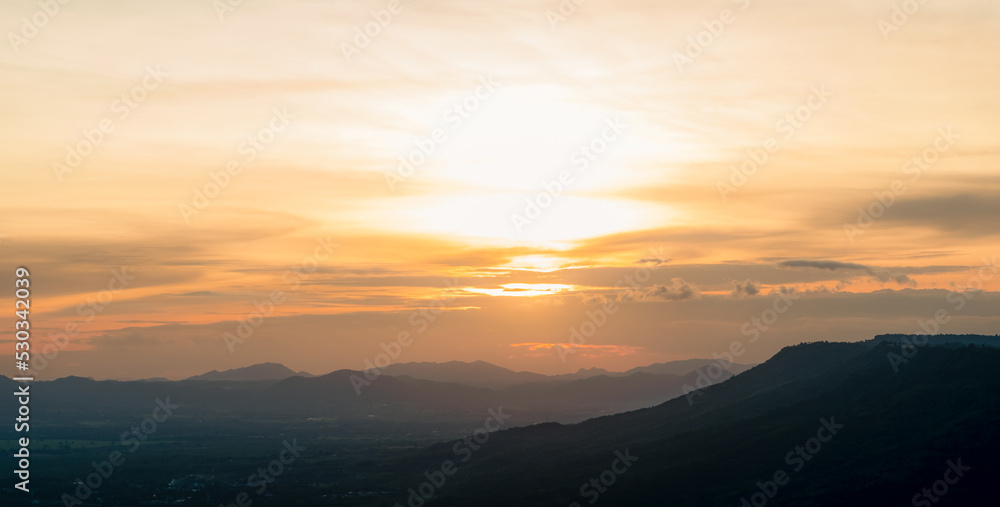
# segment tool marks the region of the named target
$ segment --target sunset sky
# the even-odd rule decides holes
[[[13,301],[15,267],[31,269],[33,347],[37,353],[69,324],[79,330],[59,353],[36,367],[38,377],[173,378],[270,361],[318,374],[363,367],[404,331],[413,336],[396,361],[483,360],[514,369],[560,374],[594,366],[615,370],[724,352],[737,340],[746,346],[739,363],[760,363],[786,345],[815,340],[864,340],[885,332],[916,333],[941,310],[949,317],[941,332],[1000,333],[1000,278],[990,266],[1000,249],[1000,3],[990,0],[929,1],[908,15],[891,0],[588,1],[563,16],[558,0],[489,2],[475,0],[367,1],[246,0],[230,10],[224,0],[69,2],[37,30],[30,20],[41,10],[35,2],[4,2],[0,7],[5,46],[0,52],[0,254],[5,301]],[[225,341],[276,290],[285,298],[240,344]],[[745,325],[787,299],[794,302],[753,343]],[[573,353],[561,357],[556,346],[593,319],[603,322]],[[0,316],[0,328],[13,331],[13,314]],[[12,352],[12,332],[4,332],[1,345]],[[13,361],[4,361],[0,373],[13,375]],[[613,302],[614,314],[595,317]]]

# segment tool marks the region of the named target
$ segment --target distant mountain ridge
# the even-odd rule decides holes
[[[222,371],[213,370],[209,372],[183,379],[187,381],[245,381],[268,380],[281,380],[296,376],[309,377],[314,376],[307,372],[296,372],[279,363],[261,363],[249,366]]]
[[[407,376],[417,379],[439,382],[455,383],[484,388],[497,389],[514,385],[533,382],[542,382],[550,380],[550,376],[529,372],[517,372],[483,361],[466,362],[460,361],[450,361],[445,363],[427,362],[413,362],[392,364],[382,369],[381,373],[390,376]]]
[[[39,419],[56,420],[54,410],[89,414],[93,417],[111,419],[142,414],[150,400],[169,396],[182,401],[187,415],[197,418],[219,417],[241,419],[273,414],[286,421],[335,420],[354,427],[369,426],[376,420],[383,424],[404,424],[420,419],[452,425],[481,420],[481,413],[488,408],[501,406],[519,414],[514,426],[548,422],[574,423],[594,417],[654,406],[685,394],[685,386],[699,386],[699,371],[684,375],[637,373],[625,376],[600,375],[578,380],[533,382],[497,389],[419,379],[404,375],[396,376],[382,375],[358,391],[354,379],[363,377],[363,371],[341,370],[317,377],[299,376],[280,365],[271,364],[213,373],[175,382],[93,380],[76,376],[32,383],[32,391],[48,401],[38,408]],[[1,397],[0,411],[16,409],[14,397]],[[14,390],[16,383],[12,379],[0,378],[0,389]],[[7,436],[13,425],[0,427],[0,442]],[[728,373],[710,381],[719,383],[730,377]],[[254,379],[280,374],[284,379]]]
[[[633,368],[624,372],[613,372],[600,368],[581,369],[575,373],[556,375],[546,375],[530,372],[517,372],[483,361],[468,362],[452,361],[443,363],[427,362],[416,362],[392,364],[382,369],[381,374],[391,376],[407,376],[418,379],[460,384],[493,389],[501,389],[527,383],[581,380],[599,376],[616,377],[627,377],[639,373],[683,376],[709,365],[718,365],[719,361],[712,359],[690,359],[655,364]],[[734,376],[755,366],[735,363],[726,368]]]
[[[600,368],[582,368],[575,373],[550,375],[524,371],[515,371],[483,361],[413,362],[391,364],[381,370],[381,374],[389,376],[406,376],[416,379],[447,383],[454,383],[497,390],[521,384],[558,381],[565,382],[601,376],[614,377],[625,377],[640,373],[683,376],[711,364],[719,365],[719,361],[712,359],[689,359],[654,364],[638,367],[622,372],[615,372]],[[314,377],[318,376],[305,371],[297,372],[280,363],[269,362],[221,371],[215,370],[185,378],[180,381],[247,381],[282,380],[292,377]],[[726,368],[731,375],[736,375],[756,365],[734,363]],[[145,382],[171,382],[169,378],[161,377],[124,379],[120,381]]]
[[[524,371],[514,371],[485,361],[411,362],[391,364],[380,370],[383,375],[394,376],[407,376],[416,379],[447,383],[454,383],[497,390],[526,383],[581,380],[598,376],[625,377],[640,373],[682,376],[709,365],[721,365],[717,359],[689,359],[658,363],[638,367],[622,372],[615,372],[600,368],[582,368],[574,373],[550,375]],[[187,381],[243,381],[282,380],[292,377],[313,377],[317,376],[305,371],[297,372],[279,363],[268,362],[222,371],[215,370],[183,379]],[[929,344],[940,346],[982,345],[1000,347],[1000,336],[966,334],[920,335],[894,334],[882,334],[860,343],[872,345],[888,342],[897,344],[911,342],[915,336],[920,344],[920,338],[926,338]],[[732,375],[736,375],[757,365],[734,363],[725,368]],[[147,382],[167,382],[167,378],[156,377],[136,380]]]

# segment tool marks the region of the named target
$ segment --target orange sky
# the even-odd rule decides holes
[[[178,377],[270,361],[315,373],[362,368],[405,332],[412,336],[396,361],[486,360],[506,367],[556,374],[594,365],[611,369],[721,353],[737,340],[747,344],[741,363],[761,362],[785,345],[820,339],[856,340],[887,332],[914,333],[939,310],[948,313],[942,332],[997,333],[1000,280],[989,266],[1000,249],[1000,145],[999,4],[989,1],[928,2],[903,19],[891,1],[590,1],[558,18],[559,2],[426,1],[384,2],[251,1],[217,12],[211,1],[183,1],[71,3],[36,28],[37,4],[8,2],[0,7],[8,45],[0,51],[0,175],[0,286],[12,287],[15,266],[31,268],[33,344],[41,350],[69,325],[76,332],[38,368],[39,379],[75,374],[104,378]],[[240,343],[228,338],[272,296],[281,300]],[[785,293],[797,299],[765,330],[753,324]],[[583,326],[594,326],[583,344],[571,338]],[[13,330],[13,315],[2,315],[0,327]],[[581,346],[560,355],[558,344]],[[0,345],[14,351],[10,332]]]

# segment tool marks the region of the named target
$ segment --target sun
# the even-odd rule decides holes
[[[379,217],[375,222],[414,232],[435,234],[475,241],[495,241],[507,245],[548,245],[661,225],[675,216],[667,204],[625,199],[612,193],[613,188],[636,184],[637,177],[628,160],[615,155],[616,144],[630,142],[621,129],[625,122],[614,112],[588,106],[570,90],[551,85],[502,87],[484,100],[456,130],[450,132],[433,154],[433,160],[423,166],[407,184],[420,185],[421,191],[383,200],[375,213],[396,215]],[[600,148],[601,153],[581,152],[589,147]],[[587,163],[581,163],[581,153],[587,153]]]
[[[574,145],[589,139],[605,118],[614,116],[613,112],[596,109],[575,100],[573,91],[550,85],[501,87],[495,94],[483,100],[480,106],[461,127],[450,134],[450,139],[444,144],[429,177],[463,184],[474,187],[522,192],[538,189],[542,180],[554,177],[560,170],[569,166]]]
[[[569,242],[662,224],[673,216],[669,209],[655,204],[608,198],[580,197],[569,195],[561,196],[532,218],[525,218],[531,197],[510,192],[498,193],[483,192],[475,195],[436,198],[428,197],[414,198],[405,225],[410,228],[419,228],[426,232],[471,240],[494,241],[503,244],[527,244],[544,247],[562,242]]]

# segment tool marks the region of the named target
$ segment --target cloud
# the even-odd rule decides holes
[[[601,294],[580,294],[579,296],[582,303],[585,304],[605,304],[607,301],[607,297]]]
[[[759,283],[749,279],[744,282],[740,282],[738,281],[734,282],[734,288],[732,292],[733,296],[737,297],[752,296],[756,295],[760,293],[760,287]]]
[[[184,297],[216,296],[226,296],[226,294],[210,291],[195,291],[191,292],[176,294],[165,294],[168,295],[172,295]]]
[[[995,192],[981,194],[965,193],[939,196],[917,197],[899,201],[886,213],[885,220],[918,225],[922,227],[932,227],[940,231],[974,237],[999,234],[996,224],[1000,217],[1000,195]]]
[[[667,263],[673,259],[667,258],[668,259],[654,258],[644,258],[637,261],[637,264],[642,264],[651,263],[658,266]]]
[[[869,274],[881,282],[893,281],[900,285],[908,285],[915,286],[916,282],[907,275],[902,273],[891,273],[887,271],[871,271]]]
[[[792,268],[809,267],[834,271],[840,269],[854,269],[865,270],[870,268],[862,264],[825,260],[789,260],[778,263],[779,266]]]
[[[259,362],[280,362],[293,369],[322,373],[344,368],[363,369],[365,360],[379,353],[381,342],[396,339],[398,332],[409,328],[412,310],[402,311],[369,311],[319,315],[271,316],[231,355],[221,336],[237,327],[237,320],[197,324],[131,327],[103,332],[92,339],[76,341],[83,349],[61,351],[44,372],[45,380],[72,374],[100,378],[161,376],[179,379],[214,369],[222,370]],[[944,304],[953,319],[948,325],[948,332],[994,333],[1000,324],[1000,293],[988,291],[974,295],[959,311],[945,301],[951,288],[884,290],[868,293],[806,292],[795,302],[794,310],[783,315],[781,324],[768,331],[768,341],[748,349],[745,362],[763,362],[782,347],[799,343],[805,335],[816,340],[862,340],[882,332],[920,333],[919,321],[931,319]],[[581,365],[561,363],[552,350],[511,347],[511,343],[567,343],[569,327],[579,326],[592,307],[576,302],[557,306],[554,298],[507,298],[483,297],[481,308],[448,308],[427,330],[435,338],[406,349],[400,361],[441,361],[479,357],[512,369],[550,373],[575,371]],[[638,357],[647,364],[685,357],[707,357],[729,346],[746,318],[746,300],[729,297],[698,297],[679,304],[624,304],[586,345],[611,342],[644,349],[633,356],[606,355],[601,358]],[[0,364],[0,374],[15,375],[13,364]],[[516,352],[509,361],[491,351]],[[580,357],[599,349],[582,349],[572,356]],[[610,366],[606,363],[588,363],[582,366]],[[639,365],[622,363],[623,370]],[[49,342],[43,333],[41,345]]]
[[[670,285],[655,285],[650,289],[639,295],[638,299],[643,300],[680,301],[696,298],[700,295],[700,291],[695,287],[687,283],[681,278],[672,278]]]
[[[894,273],[884,268],[874,267],[856,263],[843,262],[830,260],[788,260],[778,263],[778,267],[793,268],[813,268],[833,271],[842,270],[847,270],[860,271],[883,283],[891,281],[895,282],[900,285],[906,285],[915,286],[916,282],[907,275],[899,272]]]

